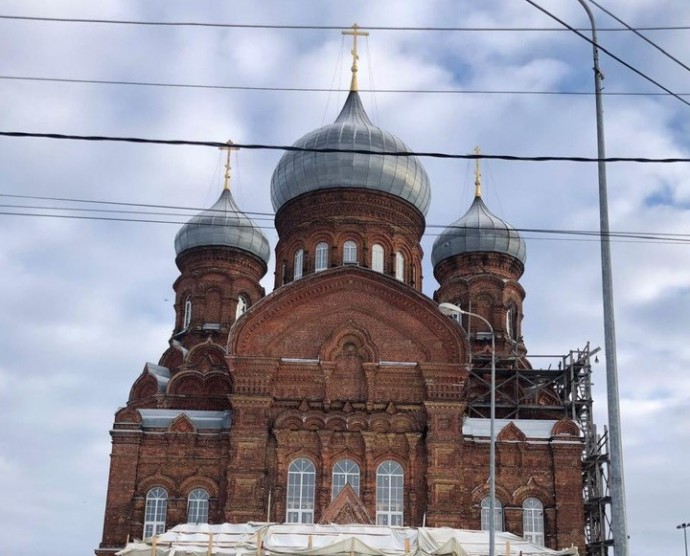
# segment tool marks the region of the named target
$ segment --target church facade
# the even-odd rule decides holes
[[[476,197],[466,213],[436,240],[431,257],[439,287],[432,299],[422,293],[422,237],[432,189],[422,164],[415,156],[387,156],[362,152],[322,152],[326,149],[408,152],[402,140],[371,124],[354,85],[336,121],[304,136],[281,159],[270,183],[277,233],[273,291],[266,296],[260,282],[269,269],[270,247],[261,230],[238,209],[227,186],[215,205],[191,219],[178,233],[175,242],[180,277],[175,282],[175,324],[169,347],[157,364],[147,363],[114,419],[110,473],[102,541],[96,554],[112,554],[130,539],[149,537],[184,522],[368,523],[476,529],[488,528],[489,413],[467,413],[472,400],[488,399],[492,333],[497,361],[503,369],[531,369],[521,332],[525,292],[519,282],[525,264],[525,242],[511,226],[491,213],[481,197],[478,171]],[[585,545],[580,430],[560,407],[557,393],[540,392],[519,418],[496,414],[496,526],[552,548]],[[471,312],[454,319],[440,312],[440,302]],[[526,384],[510,384],[528,396]],[[469,382],[470,373],[486,380]]]

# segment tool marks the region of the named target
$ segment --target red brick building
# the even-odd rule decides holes
[[[437,239],[431,255],[439,287],[432,299],[422,293],[422,236],[432,188],[418,158],[357,153],[294,151],[285,153],[274,172],[271,189],[279,240],[275,250],[275,289],[267,296],[259,282],[268,270],[269,244],[260,230],[237,208],[227,188],[213,207],[195,217],[180,230],[175,241],[180,277],[174,282],[176,319],[170,346],[156,365],[148,363],[133,385],[126,406],[116,413],[103,538],[97,554],[111,554],[129,539],[149,536],[183,522],[349,522],[484,529],[488,521],[489,419],[487,405],[492,336],[481,320],[464,315],[460,322],[439,312],[438,304],[446,301],[486,318],[494,327],[498,364],[505,373],[530,373],[521,331],[525,292],[518,282],[524,270],[525,242],[515,230],[488,210],[478,189],[470,209]],[[517,378],[503,381],[498,396],[517,391],[525,402],[519,417],[500,408],[497,417],[496,526],[553,548],[584,544],[581,429],[569,419],[556,389],[533,392]],[[405,152],[402,141],[370,123],[357,92],[352,90],[336,122],[307,134],[295,146]]]

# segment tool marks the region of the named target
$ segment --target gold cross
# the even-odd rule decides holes
[[[480,164],[480,160],[479,156],[481,152],[479,146],[475,146],[474,153],[478,156],[475,160],[475,197],[481,197],[481,181]]]
[[[238,151],[240,147],[236,147],[232,141],[228,140],[225,146],[219,148],[222,152],[224,149],[227,153],[225,167],[224,186],[224,190],[229,190],[230,176],[231,167],[230,160],[232,150]]]
[[[367,32],[359,31],[360,27],[355,23],[352,27],[352,31],[341,31],[342,35],[353,35],[353,48],[351,51],[353,58],[353,63],[351,69],[352,73],[352,77],[350,91],[358,91],[357,73],[358,69],[357,65],[357,61],[359,57],[357,53],[357,36],[367,36],[370,34]]]

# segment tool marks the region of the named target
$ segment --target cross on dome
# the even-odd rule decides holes
[[[232,140],[228,140],[225,146],[218,148],[222,151],[227,151],[226,161],[225,166],[224,185],[223,190],[230,191],[231,163],[230,159],[231,155],[231,151],[235,150],[235,151],[239,150],[239,147],[235,146]]]
[[[474,152],[477,156],[475,159],[475,197],[481,197],[481,183],[480,160],[480,156],[481,151],[479,146],[475,146]]]
[[[369,32],[359,31],[360,27],[355,23],[354,23],[351,31],[341,31],[341,35],[349,35],[353,36],[353,48],[351,51],[353,58],[353,63],[351,68],[352,76],[350,91],[358,91],[357,73],[358,69],[357,65],[357,61],[359,57],[357,53],[357,36],[368,36]]]

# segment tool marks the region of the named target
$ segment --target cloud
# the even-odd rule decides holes
[[[177,225],[0,216],[2,284],[0,394],[4,426],[0,438],[0,489],[11,503],[0,508],[0,519],[11,533],[2,548],[16,555],[88,553],[99,543],[107,481],[109,436],[114,411],[126,402],[129,388],[146,361],[158,361],[173,325],[171,286],[177,275],[172,244]],[[688,395],[688,258],[686,245],[613,241],[618,348],[631,546],[634,554],[656,554],[680,548],[672,527],[686,518],[678,485],[687,483]],[[3,74],[275,87],[347,87],[350,47],[336,31],[250,30],[14,22],[2,20]],[[41,83],[1,80],[3,128],[13,130],[289,144],[308,131],[336,118],[344,94],[205,90]],[[370,87],[368,61],[372,60],[375,89],[592,90],[591,47],[568,33],[376,31],[361,45],[361,88]],[[218,198],[223,155],[212,149],[0,138],[0,193],[203,208]],[[363,95],[368,114],[415,149],[463,153],[479,145],[489,154],[595,156],[594,101],[590,96],[479,94],[378,93]],[[324,2],[178,2],[130,4],[76,0],[52,5],[25,0],[5,3],[4,13],[44,16],[251,23],[416,26],[556,26],[527,3],[434,1]],[[530,353],[562,353],[585,344],[603,345],[599,244],[582,238],[528,232],[528,263],[522,283],[526,290],[524,334]],[[594,164],[482,162],[485,198],[494,212],[519,228],[597,230],[597,172]],[[690,173],[686,165],[608,164],[612,230],[687,234]],[[610,156],[689,156],[687,106],[666,97],[605,97],[607,148]],[[432,202],[425,239],[424,291],[430,295],[436,287],[428,257],[436,233],[463,214],[471,200],[473,167],[464,161],[423,160],[432,181]],[[270,213],[269,182],[280,153],[244,150],[233,159],[233,191],[243,210]],[[602,43],[681,93],[689,88],[688,75],[627,33],[601,33]],[[670,25],[690,18],[690,8],[682,3],[616,0],[606,6],[633,25]],[[603,56],[606,91],[652,91],[652,87]],[[596,417],[603,425],[606,407],[603,356],[594,371]],[[570,22],[585,25],[584,13],[575,1],[542,3]],[[649,36],[680,56],[686,44],[683,33],[657,32]],[[172,208],[166,220],[185,221],[192,212]],[[37,201],[3,197],[4,204],[38,205]],[[269,292],[273,282],[271,267],[264,281]],[[599,25],[614,25],[597,12]]]

